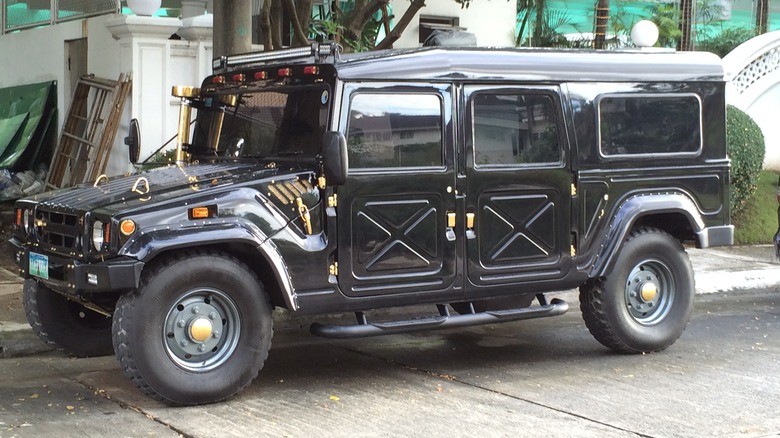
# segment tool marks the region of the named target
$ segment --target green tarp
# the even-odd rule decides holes
[[[56,113],[56,81],[0,89],[0,168],[9,169],[17,171],[31,169],[42,160],[47,160],[50,156],[53,145],[50,126],[53,118]]]

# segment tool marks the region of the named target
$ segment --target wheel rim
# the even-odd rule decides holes
[[[170,309],[166,317],[162,337],[168,356],[179,366],[189,371],[204,372],[216,368],[229,359],[235,350],[240,336],[240,315],[237,306],[231,298],[219,290],[207,288],[198,288],[183,294]]]
[[[670,312],[675,296],[675,289],[674,278],[668,266],[659,260],[655,259],[647,259],[637,264],[632,270],[628,277],[625,290],[625,298],[629,315],[637,322],[643,325],[654,325],[663,320]]]

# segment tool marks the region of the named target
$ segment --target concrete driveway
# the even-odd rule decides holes
[[[614,355],[590,337],[576,308],[562,317],[438,332],[348,341],[328,341],[309,336],[304,330],[288,329],[278,332],[268,361],[257,380],[241,395],[221,404],[175,409],[145,398],[125,379],[114,358],[68,359],[52,352],[0,361],[0,436],[180,436],[195,437],[232,436],[646,436],[658,437],[687,436],[767,437],[780,435],[780,352],[779,293],[763,293],[697,295],[695,314],[682,338],[665,352],[641,356]]]

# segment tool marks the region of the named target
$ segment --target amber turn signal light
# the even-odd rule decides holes
[[[128,236],[132,234],[136,231],[136,225],[133,220],[125,219],[127,220],[123,220],[120,224],[120,231],[124,236]]]

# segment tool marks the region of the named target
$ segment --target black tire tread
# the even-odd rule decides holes
[[[66,303],[67,298],[59,296],[44,286],[36,283],[32,280],[26,280],[23,287],[23,306],[26,318],[36,336],[46,345],[71,357],[95,357],[113,354],[112,344],[110,340],[110,327],[98,330],[90,329],[80,334],[71,333],[64,329],[71,328],[75,330],[79,330],[78,326],[53,327],[53,325],[66,323],[67,315],[58,313],[56,317],[64,317],[59,321],[47,321],[41,314],[42,299],[41,294],[53,294],[44,300],[49,300],[46,305],[51,306],[53,300],[61,300]],[[51,328],[59,329],[50,333]],[[91,310],[84,308],[85,312],[92,312]]]
[[[113,344],[116,357],[124,373],[141,392],[153,399],[167,404],[171,406],[188,406],[188,404],[175,401],[163,396],[151,387],[139,371],[135,360],[130,352],[130,342],[126,328],[130,323],[136,305],[140,296],[139,290],[135,290],[122,295],[117,303],[113,321]],[[177,256],[166,257],[144,270],[141,280],[140,291],[146,286],[150,280],[182,259],[200,256],[208,256],[224,258],[236,264],[245,265],[242,261],[228,254],[213,250],[205,249],[197,249],[182,253]],[[264,350],[257,364],[251,379],[237,389],[231,394],[219,400],[212,401],[218,402],[229,398],[245,389],[257,376],[268,356],[268,350]],[[251,269],[247,268],[248,272],[252,273],[255,281],[262,286],[261,282],[256,277]],[[273,325],[271,331],[271,339],[273,336]],[[266,295],[269,305],[270,301]]]
[[[659,348],[650,351],[633,348],[622,340],[616,333],[606,313],[604,302],[604,279],[598,278],[590,280],[579,288],[580,309],[586,326],[593,337],[603,345],[615,351],[624,353],[633,354],[661,351],[668,347]],[[671,237],[668,233],[657,228],[645,227],[636,227],[626,239],[626,243],[640,236],[653,233],[665,235]],[[683,251],[686,258],[689,256]],[[681,244],[679,249],[683,249]]]

